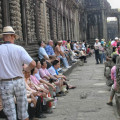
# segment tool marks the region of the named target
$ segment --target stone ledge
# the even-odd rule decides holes
[[[120,115],[120,93],[115,93],[115,97],[117,110],[119,117]]]
[[[84,65],[83,61],[80,60],[76,62],[68,69],[66,69],[63,73],[63,75],[67,76],[71,73],[73,69],[77,67],[79,64],[79,66],[83,66]]]

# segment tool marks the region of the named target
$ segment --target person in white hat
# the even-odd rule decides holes
[[[117,47],[117,45],[119,38],[117,37],[115,37],[115,40],[112,44],[113,47]]]
[[[11,26],[7,26],[3,28],[3,32],[0,36],[3,39],[4,43],[5,44],[0,45],[0,66],[1,70],[0,75],[0,95],[2,99],[3,109],[4,112],[7,117],[8,120],[17,120],[17,115],[18,115],[18,118],[24,120],[28,120],[29,118],[27,111],[28,107],[25,84],[24,81],[24,76],[22,71],[23,69],[23,64],[28,64],[28,68],[27,66],[24,70],[29,72],[32,68],[33,69],[36,65],[35,61],[31,58],[23,47],[14,44],[15,39],[18,39],[19,37],[15,32]],[[17,114],[16,116],[16,110],[14,101],[14,97],[16,97],[17,109]]]
[[[101,45],[100,41],[99,43],[99,38],[98,40],[96,37],[94,46],[95,50],[95,54],[96,64],[100,64],[98,63],[101,62],[99,51],[99,49]]]

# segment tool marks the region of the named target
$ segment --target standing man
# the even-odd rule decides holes
[[[99,49],[101,45],[101,42],[100,44],[99,39],[95,39],[95,45],[94,43],[95,52],[96,64],[99,64],[99,60],[101,62],[100,58]]]
[[[14,44],[15,39],[18,39],[19,37],[19,36],[15,34],[15,32],[11,26],[7,26],[3,28],[3,33],[1,34],[0,35],[1,38],[3,38],[4,44],[0,45],[0,70],[1,68],[0,77],[0,95],[2,99],[3,109],[4,112],[8,119],[9,120],[17,120],[15,103],[14,98],[16,98],[17,110],[17,114],[19,119],[24,120],[29,120],[28,117],[29,117],[27,112],[28,108],[28,104],[27,100],[26,91],[24,80],[24,76],[22,72],[23,68],[23,64],[28,64],[28,67],[24,68],[26,69],[24,70],[28,72],[33,69],[36,65],[35,61],[31,58],[23,47],[19,46]]]

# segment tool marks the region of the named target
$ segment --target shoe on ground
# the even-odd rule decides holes
[[[53,104],[52,109],[56,109],[56,106],[54,105]]]
[[[62,97],[62,94],[58,93],[56,93],[56,97]]]
[[[70,66],[65,67],[68,69],[72,67]]]
[[[62,72],[62,68],[58,68],[57,70],[58,72]]]
[[[108,102],[107,105],[113,106],[113,103],[112,102]]]
[[[46,103],[47,102],[51,102],[54,101],[54,98],[49,97],[45,98]]]
[[[66,93],[65,92],[61,92],[61,94],[62,96],[66,96]]]
[[[70,89],[75,89],[77,87],[75,86],[70,85],[69,88]]]
[[[52,114],[53,113],[52,108],[48,108],[46,111],[43,112],[47,114]]]
[[[40,116],[36,116],[36,118],[45,118],[47,117],[43,114],[38,115]]]

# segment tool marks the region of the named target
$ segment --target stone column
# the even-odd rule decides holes
[[[103,26],[102,24],[103,28],[103,37],[106,41],[107,39],[107,18],[105,14],[105,12],[106,11],[102,10],[102,18]]]
[[[0,33],[2,33],[2,4],[0,0]]]
[[[26,5],[25,4],[25,0],[22,0],[21,3],[21,11],[22,17],[21,15],[22,19],[22,27],[24,28],[23,31],[23,39],[26,45],[27,45],[27,32],[26,19],[25,7]]]
[[[10,17],[10,24],[14,29],[19,36],[20,36],[19,40],[16,41],[17,43],[18,41],[20,45],[23,40],[22,27],[21,12],[20,4],[20,0],[9,0],[9,5],[10,11],[9,9]]]
[[[40,19],[39,17],[40,21],[40,37],[41,35],[40,40],[45,41],[45,22],[44,18],[45,20],[44,15],[44,0],[42,0],[40,4],[40,14],[39,12],[40,16]]]
[[[48,37],[47,33],[48,35],[47,28],[47,20],[46,7],[46,0],[44,0],[43,3],[43,9],[44,15],[44,19],[45,23],[44,21],[45,27],[44,25],[45,29],[45,41],[49,42],[48,41]]]
[[[50,9],[50,27],[51,35],[51,39],[54,40],[54,36],[53,23],[53,16],[52,9]]]
[[[2,0],[2,4],[3,16],[3,26],[7,26],[10,25],[10,20],[9,7],[9,1],[7,0]]]
[[[75,23],[74,30],[75,40],[78,41],[79,41],[79,27],[78,14],[78,9],[76,9],[75,12]]]
[[[118,36],[120,39],[120,16],[117,17],[118,25]]]

